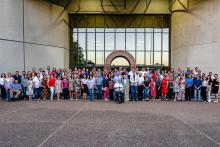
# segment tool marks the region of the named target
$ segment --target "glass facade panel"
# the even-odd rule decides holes
[[[126,36],[126,50],[130,51],[134,51],[135,49],[135,33],[127,33]]]
[[[105,50],[107,51],[111,51],[115,50],[115,34],[113,33],[105,33]]]
[[[86,48],[86,33],[78,33],[78,40],[79,46],[83,49],[81,50],[86,50],[85,46]]]
[[[144,63],[144,52],[137,52],[136,55],[137,53],[136,57],[137,56],[136,60],[136,64],[138,64],[143,65]]]
[[[104,49],[104,33],[97,33],[96,36],[96,51],[103,51]]]
[[[95,33],[87,33],[87,50],[90,51],[95,51]]]
[[[73,53],[72,57],[73,59],[72,64],[77,65],[81,65],[80,60],[82,59],[91,61],[98,65],[103,65],[105,60],[110,53],[115,50],[126,50],[133,55],[138,65],[148,65],[161,64],[164,66],[169,66],[169,60],[170,62],[169,55],[170,51],[169,28],[163,28],[165,29],[157,28],[74,28],[72,36],[73,36],[73,41],[76,42],[78,41],[79,51],[77,54],[76,49]],[[115,59],[114,64],[118,65],[115,63],[120,61]],[[162,64],[161,61],[161,52],[163,52],[162,57]],[[77,56],[82,56],[80,58]],[[161,45],[162,42],[162,47]]]
[[[97,51],[96,54],[96,64],[99,65],[103,65],[104,63],[105,58],[104,53],[103,51]]]
[[[125,33],[116,33],[116,50],[125,50]]]
[[[161,33],[155,33],[154,36],[154,50],[157,51],[161,51]]]
[[[144,37],[144,33],[137,33],[137,51],[144,51],[144,42],[145,44]]]

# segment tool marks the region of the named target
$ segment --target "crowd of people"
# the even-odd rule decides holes
[[[117,99],[117,94],[122,92],[123,100],[126,101],[160,101],[187,101],[210,102],[212,101],[211,97],[214,96],[213,102],[218,102],[218,95],[220,82],[218,79],[218,75],[211,72],[207,74],[204,73],[197,67],[193,69],[189,68],[183,70],[182,68],[160,71],[160,69],[152,70],[150,68],[132,69],[129,71],[120,67],[109,71],[98,69],[94,68],[90,70],[87,68],[76,68],[67,70],[65,69],[57,69],[55,68],[51,69],[49,65],[45,70],[41,67],[38,71],[34,68],[30,71],[21,73],[17,71],[14,73],[1,74],[0,82],[1,96],[2,100],[11,101],[15,99],[24,100],[48,100],[46,99],[54,100],[54,99],[58,100],[62,99],[67,100],[79,100],[79,99],[92,101],[97,100],[113,101]]]

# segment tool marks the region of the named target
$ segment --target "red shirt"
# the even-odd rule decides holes
[[[49,87],[54,87],[55,85],[56,78],[49,78],[49,82],[48,83]]]

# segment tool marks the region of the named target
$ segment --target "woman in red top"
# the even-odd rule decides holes
[[[50,74],[50,78],[49,76],[47,84],[50,90],[50,99],[53,100],[54,90],[56,79],[53,74]]]
[[[168,79],[166,75],[164,75],[164,77],[161,83],[161,87],[162,91],[161,92],[162,96],[162,100],[166,100],[166,99],[168,92],[168,83],[169,85]]]

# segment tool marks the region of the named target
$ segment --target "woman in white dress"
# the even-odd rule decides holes
[[[34,92],[33,87],[33,78],[30,76],[28,79],[28,87],[26,92],[26,96],[27,94],[29,96],[29,100],[31,100],[33,97],[33,90]]]

